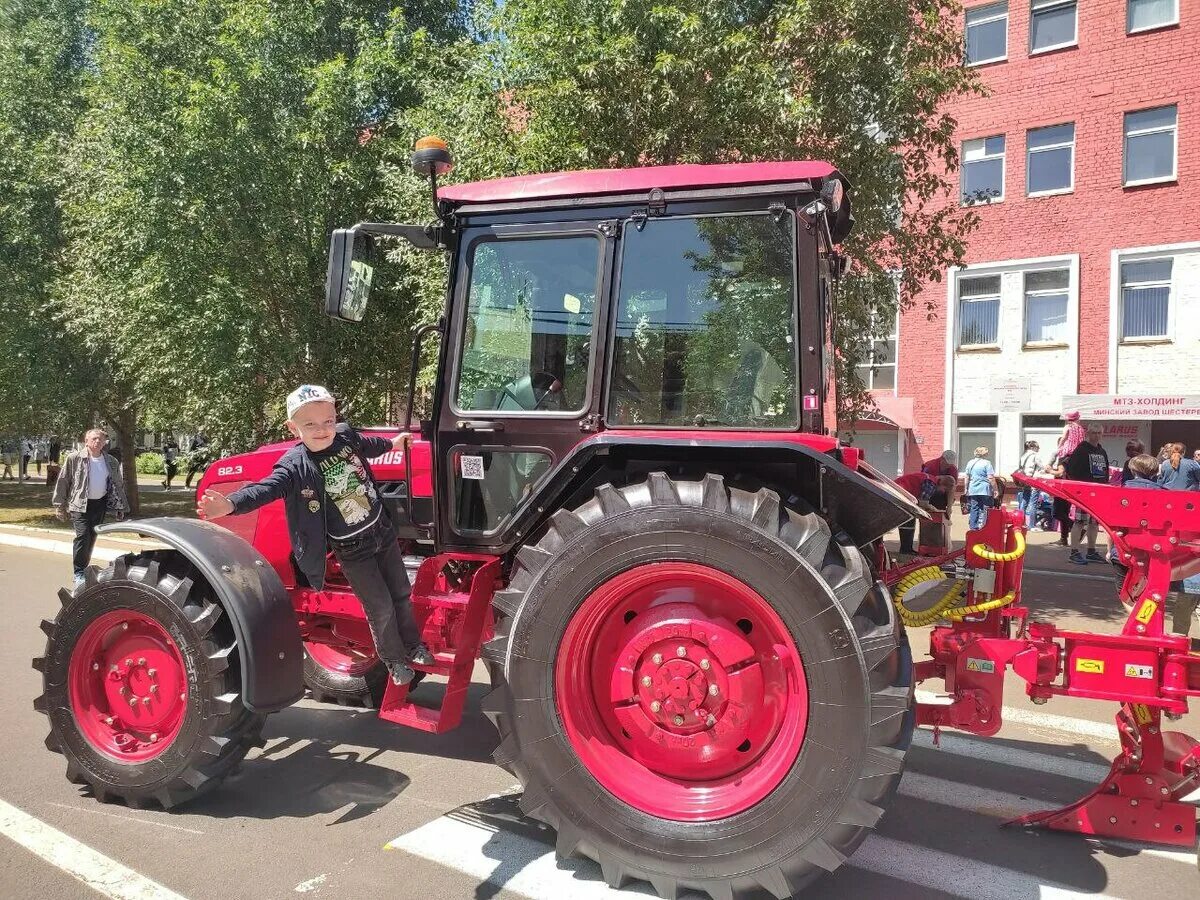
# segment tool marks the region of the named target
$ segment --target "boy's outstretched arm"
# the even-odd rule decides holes
[[[210,488],[199,498],[197,511],[200,516],[206,519],[213,519],[232,514],[243,514],[254,510],[286,495],[291,485],[292,475],[290,471],[277,466],[264,479],[244,487],[226,496]]]

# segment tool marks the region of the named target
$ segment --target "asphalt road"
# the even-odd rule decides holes
[[[512,778],[489,762],[496,734],[478,710],[484,679],[479,670],[462,727],[440,738],[378,722],[371,713],[303,702],[268,719],[265,747],[214,793],[179,811],[138,810],[99,802],[64,778],[64,759],[43,749],[47,721],[30,707],[41,680],[28,663],[45,645],[36,623],[55,614],[57,586],[69,582],[69,560],[61,555],[0,547],[0,614],[10,636],[0,644],[0,662],[8,676],[0,684],[0,814],[7,804],[45,826],[61,867],[93,853],[135,880],[109,896],[163,897],[163,888],[189,898],[312,897],[505,900],[624,897],[605,888],[591,863],[556,864],[548,857],[550,836],[511,815],[511,794]],[[929,731],[918,732],[898,797],[880,827],[844,868],[809,891],[805,897],[916,900],[954,896],[1022,900],[1092,896],[1156,899],[1200,896],[1195,853],[1088,840],[1076,836],[998,828],[1006,816],[1076,799],[1105,768],[1117,745],[1107,728],[1116,705],[1068,700],[1034,708],[1012,678],[1006,704],[1024,713],[992,740],[946,735],[941,749],[934,749]],[[1072,627],[1116,630],[1121,617],[1109,582],[1094,578],[1036,576],[1027,579],[1026,598],[1035,611],[1051,611]],[[0,838],[0,896],[77,897],[94,895],[79,880],[12,840]],[[1200,736],[1200,713],[1192,712],[1176,728]],[[913,632],[914,653],[922,656],[924,633]]]

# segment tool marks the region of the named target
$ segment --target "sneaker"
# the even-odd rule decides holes
[[[409,663],[424,666],[431,666],[436,663],[436,659],[429,649],[423,643],[417,645],[415,649],[409,655]]]
[[[1104,562],[1106,558],[1095,549],[1093,548],[1087,551],[1086,557],[1087,561]]]
[[[415,676],[415,671],[405,664],[400,663],[390,665],[389,668],[392,682],[397,686],[406,686],[412,681]]]
[[[77,574],[74,577],[74,581],[73,590],[77,592],[86,582],[85,576]]]
[[[1068,561],[1073,564],[1080,565],[1087,565],[1087,560],[1079,550],[1073,548],[1070,552]]]

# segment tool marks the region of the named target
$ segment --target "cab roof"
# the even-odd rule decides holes
[[[721,164],[691,164],[615,169],[588,170],[518,176],[442,186],[438,190],[438,199],[455,204],[501,203],[649,192],[656,188],[664,191],[793,183],[804,181],[817,182],[839,174],[831,164],[823,161],[777,161],[768,162]]]

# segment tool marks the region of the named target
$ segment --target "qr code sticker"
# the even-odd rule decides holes
[[[475,456],[463,455],[461,458],[461,474],[463,479],[476,480],[483,480],[485,476],[483,460],[483,456]]]

